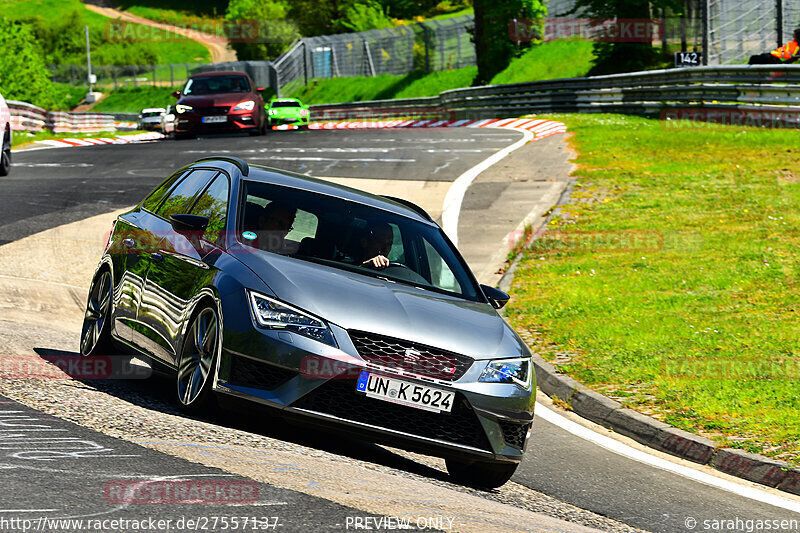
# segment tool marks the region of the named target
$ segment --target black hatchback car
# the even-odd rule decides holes
[[[185,410],[208,410],[219,393],[248,400],[365,438],[444,457],[451,475],[464,482],[493,488],[508,481],[523,456],[533,420],[535,380],[528,348],[495,311],[506,303],[508,295],[491,287],[479,285],[455,247],[426,212],[407,201],[374,195],[313,178],[263,167],[251,167],[236,158],[203,159],[174,173],[131,211],[118,217],[92,281],[81,339],[83,355],[112,353],[116,343],[175,372],[177,401]]]

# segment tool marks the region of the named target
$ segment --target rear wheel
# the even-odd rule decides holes
[[[112,352],[113,346],[110,331],[111,297],[111,274],[108,270],[104,270],[95,279],[90,288],[81,335],[80,351],[82,356],[99,355],[106,355]]]
[[[455,482],[469,486],[486,489],[492,489],[497,488],[505,484],[513,475],[518,467],[518,463],[506,463],[487,461],[469,461],[447,458],[446,463],[448,472]]]
[[[11,132],[7,130],[5,133],[2,148],[2,152],[0,156],[0,176],[6,176],[10,173],[11,161]]]
[[[213,406],[213,378],[220,336],[220,328],[217,312],[215,308],[207,304],[202,307],[194,316],[187,333],[178,363],[177,384],[177,394],[180,407],[187,412],[197,412],[203,409]]]

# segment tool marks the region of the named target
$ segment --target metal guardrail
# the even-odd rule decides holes
[[[107,131],[115,131],[115,118],[113,114],[93,113],[51,112],[26,102],[8,100],[7,104],[11,115],[11,130],[18,131],[41,132],[46,130],[58,133],[81,133]]]
[[[540,112],[614,112],[652,115],[674,107],[771,111],[800,113],[800,65],[725,66],[675,69],[503,85],[466,88],[446,91],[436,97],[405,100],[389,100],[312,106],[313,118],[317,120],[366,119],[384,119],[414,109],[454,120],[510,117]]]

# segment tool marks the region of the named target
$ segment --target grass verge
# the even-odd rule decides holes
[[[169,104],[173,104],[177,101],[171,94],[173,89],[165,87],[140,86],[142,87],[131,87],[121,88],[112,92],[105,98],[92,108],[91,112],[120,113],[139,113],[143,108],[154,107],[165,107]]]
[[[296,85],[283,88],[284,95],[290,95],[310,104],[317,104],[372,100],[434,96],[446,90],[471,86],[477,74],[477,66],[429,73],[415,72],[405,76],[382,75],[373,77],[336,78],[312,80],[307,86]],[[590,41],[575,39],[548,42],[530,50],[515,60],[492,80],[492,84],[503,84],[582,76],[586,75],[593,65],[595,58]]]
[[[469,86],[478,72],[475,66],[462,69],[449,70],[427,74],[417,72],[404,76],[381,75],[373,77],[339,78],[314,80],[308,85],[289,89],[281,96],[290,96],[301,99],[304,103],[319,104],[386,99],[436,96],[442,91],[458,87]]]
[[[127,132],[109,132],[77,133],[29,132],[14,132],[12,143],[12,148],[25,148],[29,145],[33,146],[36,141],[58,139],[109,137],[132,135],[146,132],[141,130]]]
[[[177,63],[209,60],[210,56],[207,48],[198,42],[136,24],[130,24],[123,43],[116,38],[112,19],[103,16],[87,9],[80,0],[6,0],[0,3],[0,16],[15,20],[30,20],[38,18],[55,25],[70,18],[76,12],[80,19],[75,27],[69,27],[70,31],[78,32],[73,43],[58,52],[59,56],[48,60],[57,64],[74,63],[81,65],[85,62],[85,48],[83,48],[82,34],[83,24],[88,25],[93,45],[92,54],[93,64],[126,64],[140,56],[151,56],[152,63]],[[127,40],[132,35],[133,39]]]
[[[783,459],[797,465],[800,460],[800,349],[797,332],[800,295],[800,173],[797,169],[796,131],[709,125],[678,130],[661,121],[613,115],[556,115],[575,135],[571,141],[579,154],[579,181],[570,205],[552,222],[546,234],[525,253],[517,271],[507,315],[516,328],[530,331],[539,342],[534,348],[564,372],[631,407],[684,429],[705,434],[721,444]]]

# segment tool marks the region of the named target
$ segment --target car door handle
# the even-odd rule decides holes
[[[153,253],[151,256],[152,260],[155,262],[163,262],[164,258],[162,254],[160,253]]]
[[[136,244],[133,238],[127,238],[123,240],[123,244],[128,248],[134,248]]]

